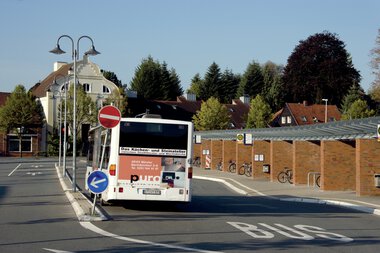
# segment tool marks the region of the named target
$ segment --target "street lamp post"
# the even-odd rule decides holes
[[[74,41],[71,36],[66,35],[62,35],[57,39],[57,44],[55,48],[49,51],[50,52],[56,54],[64,54],[65,52],[60,47],[59,42],[61,38],[66,38],[70,39],[72,46],[72,55],[74,71],[74,75],[73,104],[73,166],[72,185],[72,189],[75,193],[76,189],[76,87],[77,83],[76,68],[76,61],[78,60],[79,56],[79,43],[81,39],[86,38],[90,40],[92,44],[92,45],[91,49],[86,52],[85,51],[85,55],[96,55],[101,53],[97,51],[96,52],[93,41],[90,37],[85,35],[78,38],[76,46],[76,48],[74,48]]]
[[[67,143],[66,136],[67,136],[66,132],[67,126],[67,90],[69,79],[69,77],[70,73],[66,76],[61,74],[57,74],[54,78],[54,80],[53,85],[58,86],[60,86],[59,85],[56,80],[57,77],[60,76],[64,78],[64,123],[63,130],[64,128],[63,146],[62,144],[62,131],[61,126],[62,128],[62,95],[63,97],[62,91],[63,90],[59,91],[60,95],[60,121],[59,126],[60,132],[60,136],[59,144],[60,142],[59,153],[59,168],[61,165],[61,161],[62,155],[63,157],[63,163],[62,174],[64,178],[66,175],[66,163]],[[62,154],[62,145],[63,147],[63,155]]]
[[[323,99],[321,100],[325,102],[325,123],[327,123],[328,115],[327,114],[328,112],[327,107],[328,99]]]

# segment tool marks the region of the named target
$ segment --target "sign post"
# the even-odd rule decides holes
[[[97,171],[93,171],[88,177],[87,180],[87,184],[90,191],[95,194],[91,215],[93,215],[94,214],[96,201],[97,197],[97,194],[101,193],[107,189],[109,180],[108,179],[107,175],[103,172],[98,170]]]

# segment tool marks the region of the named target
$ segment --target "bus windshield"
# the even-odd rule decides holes
[[[120,154],[131,154],[167,156],[187,157],[188,139],[188,126],[180,124],[151,123],[143,122],[120,122],[120,138],[119,140]]]

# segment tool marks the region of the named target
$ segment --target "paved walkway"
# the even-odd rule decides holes
[[[232,173],[213,170],[207,170],[196,167],[195,166],[193,174],[195,179],[199,179],[217,181],[225,184],[233,190],[244,195],[258,196],[259,195],[271,198],[275,198],[284,201],[310,202],[311,203],[329,204],[342,206],[373,214],[380,215],[380,196],[358,196],[352,191],[323,191],[316,187],[309,187],[306,185],[299,185],[295,186],[288,183],[270,182],[266,180],[254,180],[243,175],[239,175]]]

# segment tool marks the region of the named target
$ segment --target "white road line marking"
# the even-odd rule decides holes
[[[12,172],[8,174],[8,177],[12,175],[21,165],[20,163]]]
[[[58,250],[46,248],[43,248],[43,250],[44,250],[57,253],[72,253],[74,252],[66,251]]]
[[[179,246],[173,245],[168,244],[158,243],[147,241],[121,236],[108,232],[97,227],[90,222],[80,222],[81,226],[98,234],[108,237],[114,238],[120,240],[132,242],[132,243],[145,244],[152,246],[156,246],[166,248],[176,249],[184,251],[189,251],[205,253],[220,253],[222,252],[204,250],[193,248]]]

